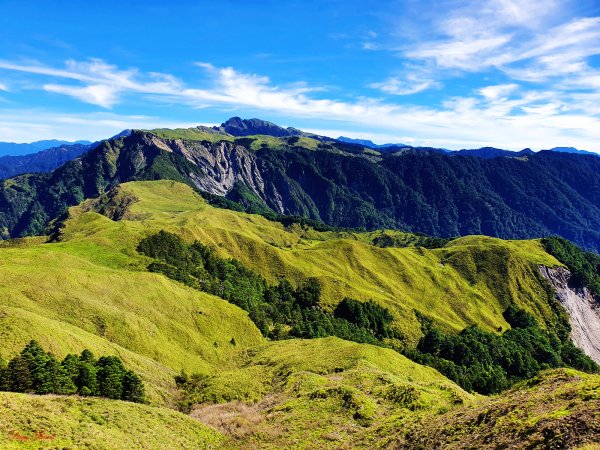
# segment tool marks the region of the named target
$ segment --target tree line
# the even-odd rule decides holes
[[[517,382],[537,375],[541,370],[560,367],[570,367],[587,372],[598,372],[599,368],[597,364],[574,345],[567,334],[542,329],[536,319],[525,311],[510,305],[503,314],[505,319],[512,327],[501,335],[485,331],[476,326],[469,326],[456,335],[446,334],[434,327],[430,319],[419,316],[424,334],[415,350],[407,350],[406,355],[417,362],[433,367],[468,391],[474,391],[484,394],[492,394],[500,392]]]
[[[15,392],[37,394],[52,394],[67,395],[78,394],[82,396],[96,396],[142,403],[146,402],[144,385],[140,377],[131,370],[127,370],[119,357],[115,356],[103,356],[97,359],[90,350],[84,349],[80,355],[68,354],[61,362],[51,353],[45,351],[36,341],[31,340],[20,353],[9,361],[0,358],[0,390]]]

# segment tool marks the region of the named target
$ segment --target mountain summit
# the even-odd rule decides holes
[[[218,127],[213,127],[214,130],[227,133],[233,136],[238,137],[257,135],[266,135],[280,138],[285,137],[308,137],[322,141],[336,141],[335,139],[328,137],[306,132],[296,128],[290,127],[285,128],[271,122],[257,118],[247,119],[243,119],[239,117],[232,117]]]
[[[255,118],[251,119],[242,119],[239,117],[232,117],[218,127],[213,127],[219,131],[223,131],[237,137],[253,135],[267,135],[277,137],[301,136],[305,133],[298,129],[291,127],[285,128],[277,125],[271,122]]]

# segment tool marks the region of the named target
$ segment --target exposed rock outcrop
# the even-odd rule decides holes
[[[193,181],[200,189],[213,194],[225,196],[232,190],[236,182],[242,182],[263,199],[264,195],[264,183],[260,172],[257,167],[255,155],[245,147],[224,141],[214,144],[191,144],[183,145],[179,140],[174,143],[179,143],[174,150],[179,153],[202,170],[205,176],[201,177],[194,177]]]
[[[541,266],[540,271],[543,277],[547,279],[553,287],[557,298],[569,314],[571,327],[572,327],[571,336],[574,343],[596,362],[600,364],[600,305],[587,288],[582,288],[574,287],[570,282],[571,278],[571,274],[566,268],[560,267],[552,268]]]

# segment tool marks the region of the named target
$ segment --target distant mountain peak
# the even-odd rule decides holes
[[[374,149],[380,149],[388,147],[394,147],[403,148],[412,147],[402,143],[396,143],[376,144],[370,140],[366,139],[357,139],[341,136],[336,139],[341,142],[354,144],[361,145]]]
[[[586,150],[582,150],[572,147],[555,147],[550,149],[550,151],[562,153],[583,154],[599,156],[597,153],[588,151]]]
[[[256,118],[248,119],[243,119],[237,116],[229,119],[214,130],[223,131],[237,137],[240,136],[247,136],[260,134],[278,137],[300,136],[304,134],[302,131],[291,127],[285,128],[277,125],[271,122]]]
[[[476,149],[464,149],[451,152],[454,155],[469,156],[481,158],[486,159],[490,159],[502,157],[518,157],[529,156],[535,154],[529,147],[519,151],[514,151],[502,149],[491,147],[483,147]]]
[[[43,140],[27,143],[0,142],[0,156],[21,156],[34,154],[44,150],[65,145],[75,145],[73,144],[89,145],[93,143],[86,140],[73,141],[75,142],[53,139]]]
[[[126,129],[108,139],[117,139],[123,137],[127,137],[131,135],[133,130],[131,129]]]

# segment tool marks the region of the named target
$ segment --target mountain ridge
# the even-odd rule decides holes
[[[335,141],[335,139],[310,133],[291,127],[284,128],[268,121],[256,118],[250,119],[242,119],[239,117],[232,117],[218,127],[213,127],[214,130],[228,133],[237,137],[241,137],[255,135],[266,135],[276,137],[297,137],[301,136],[310,137],[318,140],[327,141]]]
[[[42,140],[29,143],[0,142],[0,156],[23,156],[28,155],[52,148],[77,144],[82,145],[91,145],[92,141],[84,140],[71,141],[52,139],[47,140]]]
[[[376,144],[372,141],[367,139],[352,138],[341,136],[336,139],[342,142],[351,143],[355,144],[362,145],[375,149],[380,149],[388,147],[397,147],[401,148],[406,147],[412,147],[406,144],[398,143],[394,143]]]
[[[26,173],[45,172],[49,172],[55,169],[64,163],[74,159],[80,156],[87,151],[92,148],[94,144],[79,144],[74,144],[62,145],[42,150],[36,153],[19,156],[0,156],[0,179],[7,178]]]
[[[452,156],[414,149],[392,154],[374,154],[372,150],[351,144],[324,142],[296,136],[264,140],[247,137],[207,141],[201,132],[198,140],[179,139],[174,132],[167,139],[152,132],[133,131],[130,136],[105,141],[80,158],[67,163],[50,174],[26,175],[3,181],[0,191],[0,224],[5,230],[5,235],[18,236],[42,233],[50,220],[84,199],[94,197],[121,182],[142,179],[175,179],[210,194],[227,198],[264,213],[302,216],[334,226],[376,228],[395,228],[443,237],[478,234],[510,238],[526,238],[557,234],[592,249],[600,248],[600,218],[600,191],[589,186],[599,186],[600,161],[595,156],[550,152],[541,152],[521,158],[475,158],[459,155]]]

